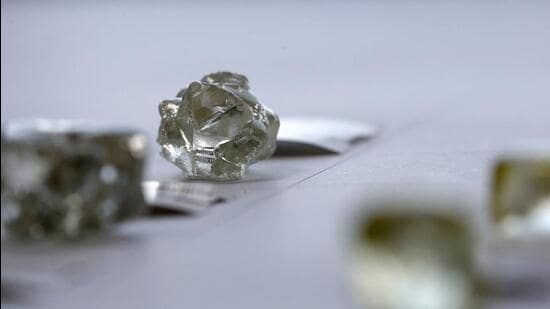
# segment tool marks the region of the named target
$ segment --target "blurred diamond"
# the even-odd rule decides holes
[[[279,119],[273,112],[259,102],[249,89],[248,81],[245,76],[228,72],[218,72],[206,76],[199,82],[194,82],[179,92],[176,99],[164,100],[159,106],[161,121],[157,142],[161,145],[161,155],[181,169],[188,178],[224,180],[242,179],[248,166],[260,160],[270,157],[276,149],[276,138],[279,126]]]
[[[402,201],[385,201],[377,205],[380,210],[370,213],[360,224],[352,252],[352,281],[356,299],[361,306],[367,308],[472,308],[474,288],[472,270],[472,243],[464,220],[457,215],[414,209],[417,204],[404,200]]]
[[[99,230],[111,224],[139,213],[144,207],[141,189],[141,181],[146,150],[146,136],[134,131],[102,128],[95,127],[89,124],[78,122],[37,120],[37,121],[11,123],[5,128],[2,138],[2,220],[8,230],[19,236],[38,238],[57,236],[72,238],[93,230]]]
[[[492,212],[493,217],[500,231],[505,236],[550,235],[550,152],[531,153],[531,154],[519,153],[503,156],[497,162],[494,170],[493,179]]]

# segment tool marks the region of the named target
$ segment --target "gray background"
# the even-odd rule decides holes
[[[130,307],[147,308],[339,308],[352,306],[346,272],[346,243],[349,218],[361,204],[361,198],[385,190],[400,191],[404,183],[428,183],[460,191],[481,232],[480,238],[486,237],[486,202],[491,161],[506,144],[518,140],[550,136],[550,1],[418,1],[326,2],[322,1],[284,2],[138,2],[122,1],[74,2],[2,1],[1,98],[2,122],[24,117],[79,118],[128,124],[143,129],[154,139],[158,122],[157,103],[204,74],[225,68],[248,75],[257,96],[281,115],[331,116],[382,125],[382,135],[342,156],[270,160],[254,166],[247,182],[232,184],[192,184],[213,192],[237,192],[238,197],[197,219],[149,219],[126,224],[110,236],[78,245],[32,245],[2,244],[2,287],[11,305],[64,308]],[[154,156],[149,165],[148,178],[176,177],[177,171]],[[523,300],[494,301],[494,307],[524,307]]]

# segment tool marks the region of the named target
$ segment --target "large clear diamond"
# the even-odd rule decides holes
[[[219,72],[204,76],[200,82],[193,82],[177,94],[180,98],[165,100],[159,104],[161,122],[157,141],[161,146],[161,155],[181,169],[188,178],[219,180],[229,180],[242,179],[248,166],[260,160],[270,157],[276,149],[276,138],[279,127],[279,119],[271,110],[261,104],[249,89],[248,80],[245,76],[228,72]]]

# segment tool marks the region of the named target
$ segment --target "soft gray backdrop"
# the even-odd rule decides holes
[[[379,138],[342,157],[274,160],[260,164],[251,171],[262,174],[259,180],[227,186],[211,184],[210,190],[237,190],[247,198],[234,200],[196,222],[178,219],[152,220],[129,224],[110,238],[80,247],[3,247],[2,272],[13,292],[12,302],[60,308],[88,307],[253,308],[338,308],[352,306],[345,274],[346,219],[364,195],[375,194],[377,189],[395,188],[395,182],[432,181],[465,191],[481,228],[485,220],[489,164],[501,146],[519,139],[550,136],[550,1],[320,1],[254,2],[250,1],[158,2],[107,1],[91,2],[61,1],[2,1],[1,98],[1,122],[23,117],[80,118],[125,123],[144,129],[153,139],[158,122],[157,103],[204,74],[224,68],[249,75],[255,93],[269,106],[282,115],[332,116],[379,124],[385,129]],[[156,158],[150,164],[149,177],[174,176],[177,172]]]

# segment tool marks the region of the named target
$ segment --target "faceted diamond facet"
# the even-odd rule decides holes
[[[134,131],[108,130],[78,123],[68,123],[64,121],[41,121],[26,123],[17,123],[7,126],[2,139],[2,204],[3,222],[8,230],[19,236],[35,238],[54,237],[62,237],[73,238],[101,228],[135,215],[144,209],[141,183],[144,161],[146,154],[146,137]]]
[[[203,77],[200,82],[193,82],[178,93],[178,98],[161,101],[159,108],[161,122],[157,140],[161,147],[161,155],[181,169],[188,178],[220,180],[229,180],[242,179],[248,166],[260,160],[270,157],[276,149],[276,138],[279,127],[279,119],[271,110],[261,104],[249,89],[248,80],[245,76],[228,72],[217,72]]]

